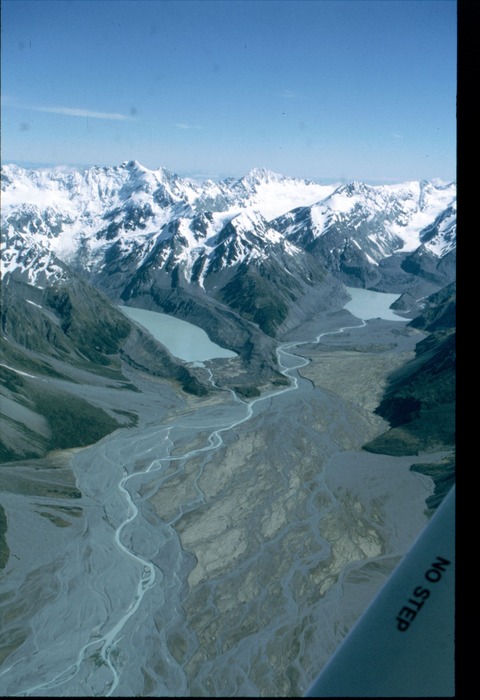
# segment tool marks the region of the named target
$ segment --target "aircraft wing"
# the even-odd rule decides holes
[[[386,583],[339,647],[304,697],[455,697],[455,488],[452,488],[427,525]]]

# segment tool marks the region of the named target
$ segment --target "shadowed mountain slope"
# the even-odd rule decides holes
[[[423,313],[409,324],[430,333],[416,345],[416,358],[391,375],[389,385],[376,412],[389,421],[392,428],[363,447],[368,451],[394,455],[417,454],[421,451],[455,450],[456,402],[456,331],[455,327],[456,309],[456,286],[454,282],[426,300]],[[434,465],[415,465],[416,469],[432,476],[436,484],[435,494],[429,502],[430,507],[437,505],[454,482],[455,474],[455,459],[453,455]]]
[[[41,288],[26,283],[8,273],[2,284],[1,306],[0,371],[3,382],[0,390],[1,434],[0,456],[2,460],[42,456],[50,450],[91,444],[118,427],[136,420],[133,412],[128,416],[116,413],[114,402],[101,407],[99,401],[82,397],[78,387],[85,383],[100,393],[109,384],[123,391],[137,391],[136,386],[126,379],[122,370],[124,363],[175,383],[189,393],[204,394],[209,390],[190,371],[147,333],[135,325],[110,302],[106,296],[74,275],[63,278]]]

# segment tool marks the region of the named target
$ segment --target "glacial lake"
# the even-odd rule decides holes
[[[379,318],[386,320],[399,321],[408,321],[409,319],[399,316],[389,306],[401,296],[397,294],[377,292],[360,288],[354,288],[346,287],[347,291],[353,298],[345,304],[345,308],[351,313],[358,318],[365,321],[370,319]]]
[[[169,315],[144,309],[124,306],[118,306],[122,311],[134,321],[144,327],[176,357],[187,362],[200,362],[217,358],[231,358],[236,357],[237,353],[221,347],[210,340],[206,332],[196,325]],[[358,318],[364,320],[379,318],[386,320],[401,321],[408,320],[393,312],[389,307],[401,295],[347,287],[347,291],[353,298],[345,304],[345,308]]]
[[[120,310],[137,323],[144,327],[176,357],[187,362],[198,362],[218,358],[231,358],[236,357],[237,353],[221,347],[210,340],[206,332],[196,325],[169,315],[143,309],[124,306],[119,306]]]

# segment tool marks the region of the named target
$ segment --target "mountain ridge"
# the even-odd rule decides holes
[[[408,318],[415,318],[422,308],[422,299],[450,284],[455,277],[456,184],[424,181],[374,186],[356,181],[332,186],[284,176],[258,167],[243,177],[198,183],[161,168],[153,171],[132,160],[112,167],[94,167],[84,170],[29,170],[13,165],[2,166],[2,244],[3,331],[8,342],[16,344],[17,352],[38,352],[38,362],[67,361],[74,367],[80,361],[91,362],[94,373],[108,370],[112,361],[159,373],[195,393],[207,390],[191,367],[174,359],[162,345],[129,326],[118,335],[126,320],[115,307],[122,304],[170,314],[201,326],[215,343],[236,352],[239,358],[221,375],[224,385],[248,396],[285,380],[279,371],[275,349],[279,341],[320,317],[341,311],[349,295],[344,285],[402,294],[395,306]],[[21,360],[11,371],[25,371]]]
[[[291,259],[303,255],[312,256],[341,283],[386,291],[404,292],[414,282],[425,295],[453,281],[455,258],[456,184],[423,181],[373,186],[357,182],[335,186],[286,177],[264,169],[254,169],[243,178],[198,184],[189,179],[183,179],[165,169],[149,170],[133,160],[114,167],[96,167],[80,171],[28,171],[17,166],[2,166],[2,226],[11,232],[31,237],[32,242],[44,246],[118,301],[122,296],[121,284],[111,284],[152,263],[166,275],[164,286],[176,286],[180,279],[211,292],[216,283],[208,280],[222,269],[238,266],[249,256],[249,263],[270,257],[274,246],[288,246]]]

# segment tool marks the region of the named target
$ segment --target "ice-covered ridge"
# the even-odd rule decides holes
[[[332,194],[338,185],[324,185],[304,180],[287,178],[270,171],[259,170],[255,169],[248,174],[241,182],[247,182],[251,191],[248,201],[249,206],[261,213],[265,219],[271,220],[297,207],[312,205]]]
[[[343,185],[322,200],[298,212],[293,212],[284,217],[284,231],[286,236],[295,236],[304,226],[307,219],[309,223],[309,230],[313,238],[323,235],[333,227],[341,226],[348,231],[355,245],[355,231],[366,224],[370,224],[373,233],[367,236],[379,251],[379,259],[388,253],[388,240],[399,239],[402,244],[398,250],[405,252],[413,251],[421,245],[423,231],[433,227],[436,220],[442,217],[447,209],[452,212],[447,223],[437,227],[438,238],[429,244],[429,250],[437,255],[442,255],[448,247],[443,240],[445,232],[452,232],[455,226],[455,215],[456,187],[455,183],[409,182],[404,184],[371,186],[354,182],[347,185]],[[454,246],[455,239],[453,234],[449,242],[450,247]]]
[[[363,249],[372,264],[395,251],[410,252],[423,244],[434,255],[441,256],[455,247],[455,183],[429,182],[425,181],[372,186],[357,182],[341,185],[326,185],[280,175],[264,169],[254,169],[238,181],[233,178],[216,183],[210,180],[200,183],[180,177],[162,168],[152,171],[133,160],[114,167],[95,167],[84,170],[28,170],[12,165],[2,167],[2,228],[10,227],[54,253],[59,260],[76,264],[80,260],[85,269],[92,272],[105,268],[110,252],[114,246],[116,256],[133,256],[138,267],[154,250],[159,250],[158,262],[182,265],[186,279],[191,279],[194,269],[198,284],[203,284],[204,277],[214,259],[216,269],[267,255],[271,246],[281,245],[293,255],[305,228],[313,239],[339,227],[356,247]]]
[[[251,207],[259,211],[268,220],[297,206],[309,205],[325,197],[335,189],[335,185],[323,185],[309,181],[285,177],[263,170],[255,169],[240,180],[231,183],[226,181],[218,183],[208,180],[201,184],[186,178],[181,178],[163,168],[150,170],[131,160],[115,167],[93,167],[82,172],[73,170],[31,170],[12,165],[2,166],[2,206],[7,207],[30,203],[39,207],[54,206],[65,207],[68,201],[77,203],[82,210],[99,211],[94,203],[99,202],[111,208],[129,199],[140,204],[160,190],[163,196],[189,205],[193,208],[204,200],[215,200],[218,208],[219,201],[224,198],[222,210],[235,214],[235,208]]]
[[[32,237],[17,232],[10,226],[0,242],[0,270],[2,278],[8,273],[14,273],[26,283],[40,287],[40,283],[46,280],[55,281],[65,278],[66,272],[62,264],[51,251],[37,243]]]

